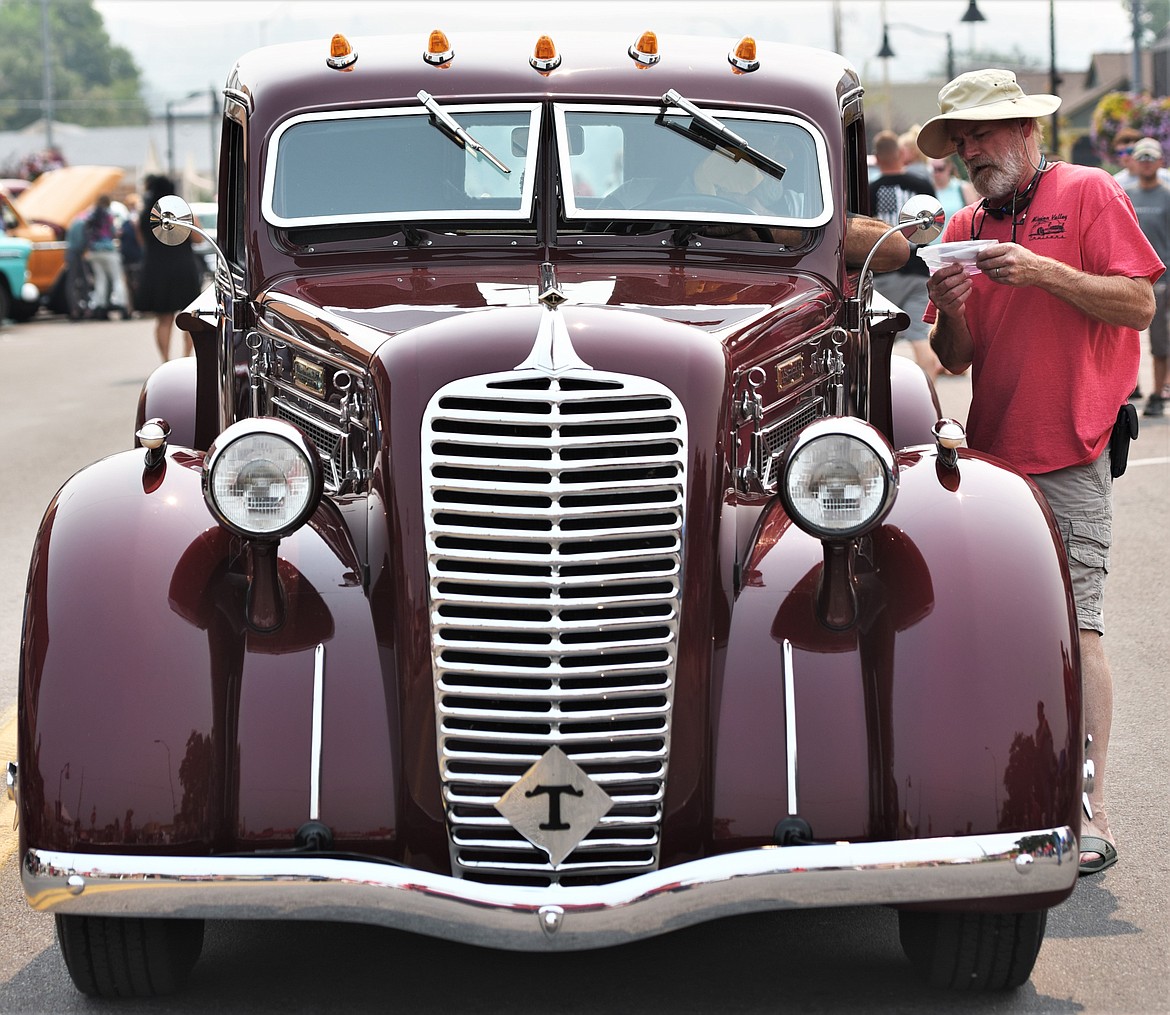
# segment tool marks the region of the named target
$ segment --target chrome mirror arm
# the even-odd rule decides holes
[[[870,353],[868,344],[864,339],[866,332],[864,306],[864,293],[874,257],[880,246],[893,234],[900,233],[913,243],[921,245],[929,242],[941,234],[945,221],[945,214],[937,198],[927,195],[916,195],[904,204],[899,214],[899,222],[886,230],[869,251],[858,279],[854,310],[849,323],[857,338],[858,361],[857,410],[862,419],[869,419]]]

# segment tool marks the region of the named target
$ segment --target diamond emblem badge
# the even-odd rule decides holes
[[[553,746],[496,802],[496,809],[530,842],[547,853],[553,866],[559,865],[597,825],[600,820],[614,805],[614,800],[559,748]]]

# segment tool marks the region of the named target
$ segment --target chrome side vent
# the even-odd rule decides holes
[[[366,369],[330,349],[309,341],[292,325],[270,311],[257,330],[248,333],[245,341],[251,353],[248,367],[253,415],[271,415],[296,425],[312,439],[323,465],[326,491],[334,495],[364,492],[370,472],[375,416]]]
[[[438,391],[428,407],[421,431],[431,606],[430,620],[440,768],[454,871],[460,877],[511,884],[580,884],[615,880],[656,868],[668,758],[681,585],[687,446],[685,419],[676,396],[657,382],[582,369],[554,378],[530,370],[462,379]],[[555,744],[613,799],[613,805],[559,864],[518,832],[496,808],[497,801]]]
[[[803,427],[827,414],[824,399],[817,397],[808,400],[788,416],[766,427],[756,430],[752,436],[752,465],[762,490],[768,493],[775,493],[779,479],[777,472],[777,464],[789,442]]]

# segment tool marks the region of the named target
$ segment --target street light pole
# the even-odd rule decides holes
[[[173,100],[168,100],[166,104],[167,159],[168,176],[173,182],[175,177],[174,162],[174,115],[173,108],[174,104]]]
[[[947,81],[953,80],[955,76],[955,61],[953,37],[949,31],[928,29],[916,25],[905,23],[883,23],[883,38],[882,47],[876,55],[884,60],[888,60],[896,55],[890,44],[888,31],[890,28],[903,29],[922,34],[934,36],[945,36],[946,44],[946,69]]]
[[[52,127],[54,113],[53,108],[53,82],[52,51],[50,43],[48,0],[41,0],[42,70],[43,104],[43,114],[47,149],[54,149],[54,143]]]
[[[1131,91],[1139,94],[1144,91],[1142,51],[1141,43],[1143,11],[1142,0],[1131,0],[1132,36],[1133,45],[1131,75]]]
[[[1055,13],[1054,0],[1049,0],[1050,58],[1050,93],[1058,96],[1058,90],[1061,80],[1057,68],[1057,56],[1055,26]],[[1060,157],[1060,143],[1058,113],[1054,110],[1051,117],[1051,140],[1050,147],[1055,157]]]

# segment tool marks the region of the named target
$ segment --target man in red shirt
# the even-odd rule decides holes
[[[1081,832],[1080,873],[1103,871],[1118,858],[1104,805],[1104,775],[1112,712],[1112,678],[1100,639],[1104,631],[1102,602],[1112,523],[1109,439],[1120,408],[1135,387],[1140,356],[1139,331],[1149,325],[1154,312],[1153,284],[1165,268],[1142,233],[1130,201],[1113,179],[1103,170],[1047,161],[1040,149],[1038,118],[1055,112],[1061,99],[1050,95],[1025,95],[1009,70],[980,70],[961,75],[939,91],[940,113],[921,128],[918,145],[932,159],[958,153],[983,201],[956,213],[947,226],[942,240],[995,240],[976,255],[977,274],[967,275],[960,263],[943,266],[928,282],[931,341],[944,366],[955,373],[972,368],[972,401],[968,419],[968,446],[999,456],[1035,481],[1052,507],[1064,539],[1076,599],[1084,689],[1085,730],[1094,739],[1087,752],[1096,770],[1090,817]]]

